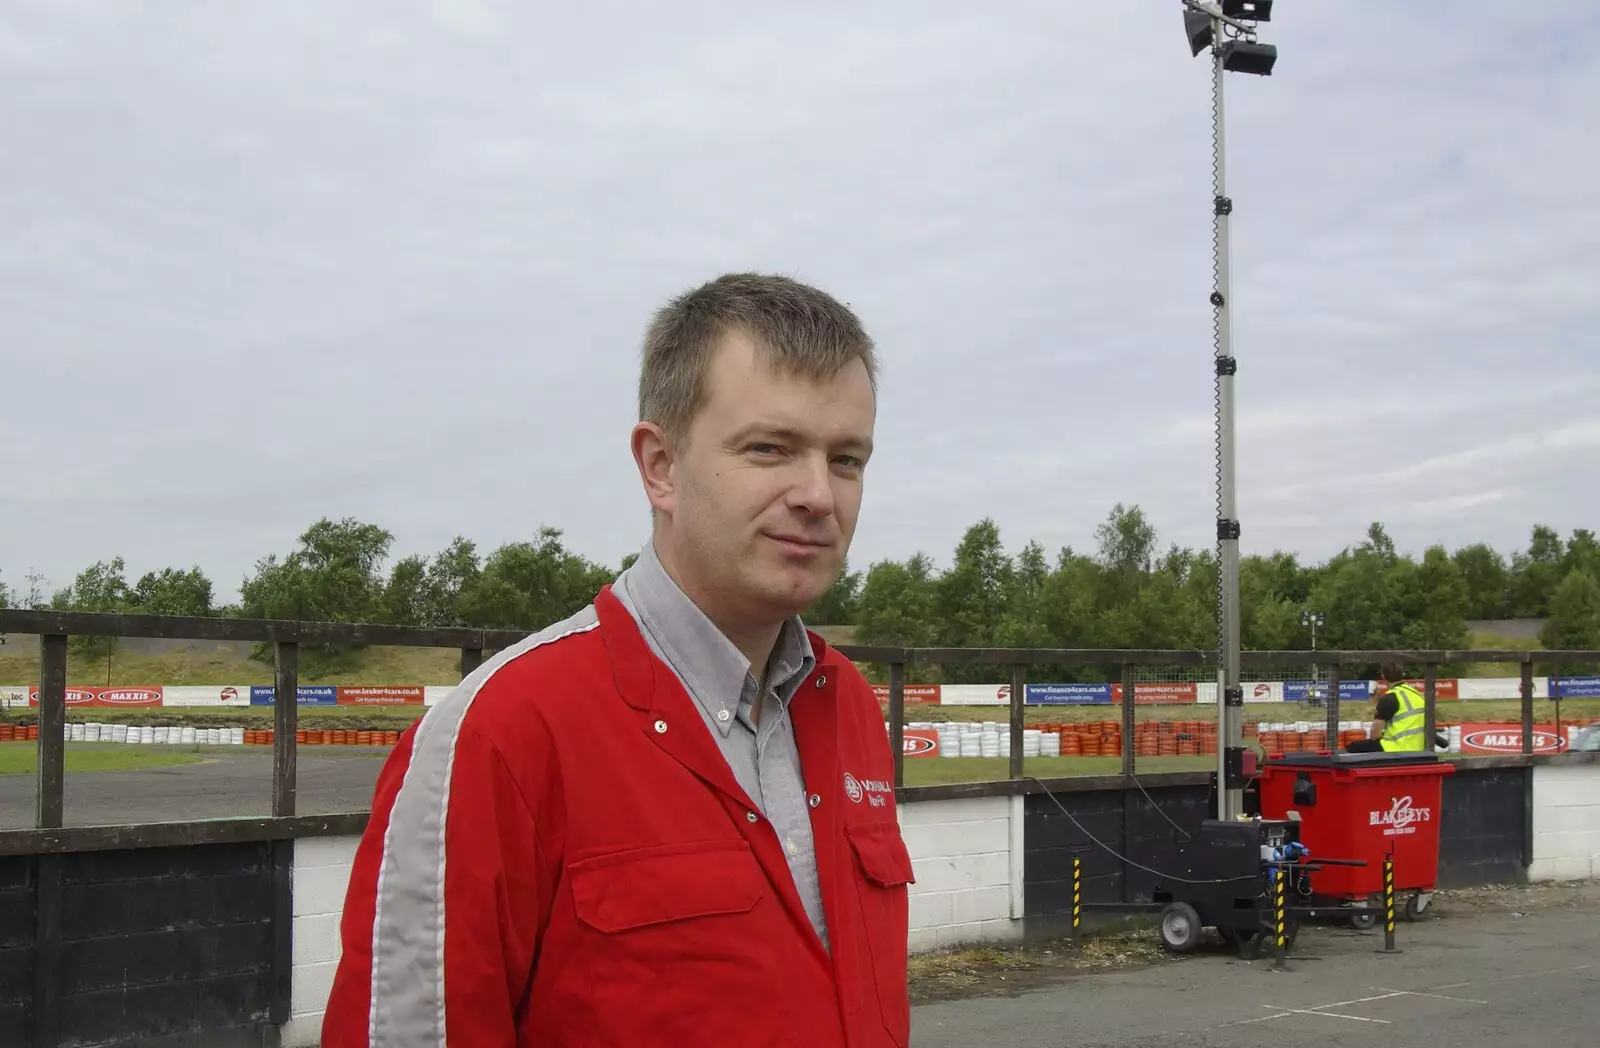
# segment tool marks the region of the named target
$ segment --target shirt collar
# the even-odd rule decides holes
[[[693,699],[705,710],[709,721],[725,736],[729,735],[742,705],[759,705],[758,682],[748,660],[685,593],[662,565],[651,541],[646,543],[637,560],[619,575],[614,586],[658,654],[675,670]],[[800,683],[815,665],[815,656],[807,633],[799,617],[792,617],[783,624],[770,661],[771,673],[768,683],[786,709]]]

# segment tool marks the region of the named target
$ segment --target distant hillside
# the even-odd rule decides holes
[[[248,659],[248,645],[242,653],[225,649],[163,654],[115,653],[110,660],[69,655],[68,684],[81,686],[108,685],[240,685],[273,683],[274,671],[270,664]],[[453,649],[374,647],[353,658],[354,668],[317,677],[302,673],[302,682],[335,685],[449,685],[459,680],[459,653]],[[0,686],[38,683],[38,655],[9,654],[0,654]]]

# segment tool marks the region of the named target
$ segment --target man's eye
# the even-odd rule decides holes
[[[776,454],[780,450],[777,445],[771,444],[754,444],[749,447],[750,451],[757,454]]]

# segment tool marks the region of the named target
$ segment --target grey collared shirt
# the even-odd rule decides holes
[[[770,660],[766,692],[758,695],[761,685],[749,662],[673,580],[648,542],[637,560],[618,577],[612,591],[635,618],[651,650],[671,668],[692,698],[741,788],[769,820],[786,852],[788,865],[802,903],[825,948],[828,943],[804,779],[788,707],[797,688],[815,665],[815,656],[800,620],[786,621]],[[757,701],[761,702],[759,724],[751,719]]]

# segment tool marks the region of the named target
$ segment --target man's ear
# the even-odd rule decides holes
[[[675,506],[675,455],[671,442],[657,423],[642,421],[634,427],[631,434],[631,448],[647,498],[655,511],[671,515]]]

